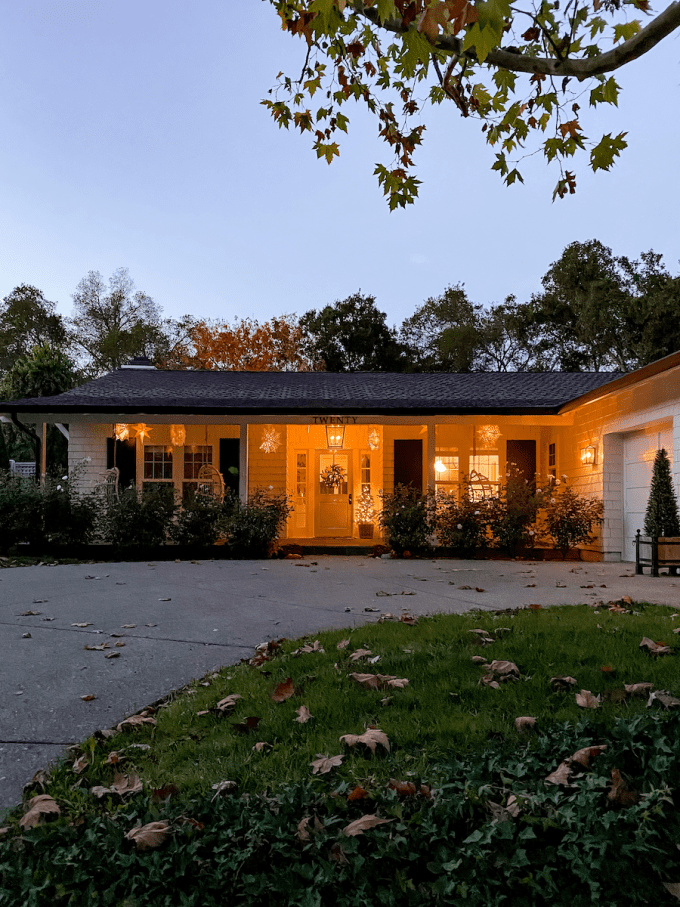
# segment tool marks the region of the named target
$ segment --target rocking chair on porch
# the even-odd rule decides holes
[[[224,479],[219,471],[213,465],[205,464],[199,469],[198,476],[198,483],[197,492],[200,494],[213,497],[220,502],[224,500],[225,488]]]
[[[469,473],[468,484],[470,495],[473,500],[485,500],[493,497],[493,488],[487,476],[479,473],[474,469]]]

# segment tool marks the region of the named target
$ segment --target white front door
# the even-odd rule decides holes
[[[315,536],[320,537],[352,537],[351,474],[351,456],[349,452],[317,452],[316,487],[316,515]]]

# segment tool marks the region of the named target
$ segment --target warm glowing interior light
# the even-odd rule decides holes
[[[434,466],[436,473],[442,473],[447,471],[447,466],[440,460],[436,460]]]
[[[345,425],[326,425],[327,445],[329,449],[340,449],[343,447],[345,430]]]
[[[114,437],[116,440],[123,441],[129,439],[129,426],[123,422],[119,424],[115,424],[114,429]]]

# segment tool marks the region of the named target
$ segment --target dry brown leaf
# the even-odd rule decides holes
[[[507,803],[505,808],[508,814],[513,818],[517,818],[519,814],[521,809],[519,800],[515,794],[511,794],[508,798]]]
[[[152,801],[161,802],[171,798],[176,797],[179,793],[179,789],[174,783],[169,783],[157,788],[153,788],[151,794]]]
[[[136,628],[136,625],[134,624],[125,624],[127,625],[122,625],[122,628],[125,629],[129,629]]]
[[[125,646],[125,643],[121,641],[119,641],[115,643],[115,646],[121,648]]]
[[[484,664],[488,663],[488,659],[482,656],[472,656],[472,659],[471,659],[474,664]]]
[[[559,676],[550,678],[550,685],[553,691],[564,691],[569,690],[570,687],[578,685],[576,679],[570,676]]]
[[[548,775],[545,779],[546,782],[558,785],[567,786],[569,785],[570,767],[569,763],[565,761],[561,763],[555,771]]]
[[[325,756],[321,754],[317,754],[317,759],[311,763],[312,771],[313,774],[324,774],[330,772],[333,767],[341,765],[344,757],[341,755],[331,757]]]
[[[95,694],[85,694],[80,697],[82,700],[87,702],[95,700],[97,698]]]
[[[131,730],[146,726],[156,726],[156,719],[152,717],[139,714],[141,715],[133,715],[119,723],[117,726],[117,731]]]
[[[43,794],[32,797],[28,804],[28,810],[21,819],[19,824],[22,829],[31,828],[38,824],[44,817],[56,817],[60,815],[60,808],[54,799],[48,795]]]
[[[341,865],[348,865],[349,861],[341,844],[335,842],[329,850],[329,859]]]
[[[108,654],[104,657],[107,659],[114,659],[120,657],[120,653],[118,652],[113,652]]]
[[[368,649],[359,649],[350,654],[350,661],[358,661],[360,658],[365,657],[372,656],[372,651]]]
[[[373,827],[390,822],[395,820],[384,819],[374,815],[366,815],[357,819],[350,823],[342,829],[342,833],[348,836],[354,836],[365,833],[364,831]]]
[[[668,709],[680,706],[680,699],[672,696],[668,691],[660,690],[651,693],[647,703],[647,707],[650,707],[655,700],[662,704],[664,708]]]
[[[655,642],[645,636],[638,647],[642,649],[645,648],[652,656],[658,656],[671,653],[670,647],[661,642]]]
[[[169,822],[165,820],[160,820],[130,830],[125,836],[126,839],[132,841],[135,845],[138,851],[145,851],[155,849],[159,847],[165,842],[171,831]]]
[[[295,694],[295,690],[292,678],[289,677],[284,681],[278,684],[275,689],[270,695],[270,697],[274,702],[281,703]]]
[[[306,841],[310,839],[310,833],[308,830],[308,826],[312,819],[311,817],[305,817],[298,823],[297,830],[297,836],[299,840]],[[314,816],[313,823],[313,831],[317,833],[325,830],[325,827],[318,817]]]
[[[235,694],[230,694],[222,699],[216,704],[215,709],[221,713],[226,714],[230,712],[235,708],[236,702],[242,698],[241,694],[233,693]]]
[[[385,687],[392,689],[403,689],[409,684],[409,680],[405,678],[399,678],[386,675],[377,675],[383,679]]]
[[[607,749],[607,745],[597,745],[583,748],[573,754],[567,761],[570,764],[577,763],[583,767],[588,768],[591,760],[599,755]]]
[[[337,644],[336,648],[339,650],[346,648],[349,645],[350,641],[349,639],[343,639]]]
[[[243,722],[231,724],[239,733],[246,734],[257,728],[260,721],[260,717],[255,716],[245,717]]]
[[[121,796],[134,795],[143,791],[143,786],[141,780],[138,775],[134,774],[127,775],[120,773],[116,773],[114,780],[111,786],[111,791]]]
[[[267,742],[262,741],[255,744],[252,749],[256,752],[265,752],[269,749],[272,749],[272,745]]]
[[[308,643],[297,649],[293,652],[291,654],[295,656],[302,654],[309,654],[315,652],[322,653],[322,655],[325,651],[321,645],[319,640],[315,640],[312,644]]]
[[[77,774],[82,773],[87,767],[89,763],[85,755],[83,755],[75,760],[72,766],[72,770]]]
[[[362,686],[368,689],[379,689],[379,676],[372,674],[352,673],[348,676]]]
[[[503,660],[494,660],[488,664],[484,665],[484,669],[486,674],[482,679],[482,683],[490,686],[494,682],[505,682],[514,681],[519,679],[519,670],[515,664],[509,661]]]
[[[535,727],[536,723],[536,718],[527,716],[523,716],[515,719],[515,726],[518,732],[525,733],[532,731]]]
[[[612,768],[612,784],[607,796],[609,801],[614,804],[623,807],[631,806],[638,802],[639,798],[639,793],[633,789],[628,781],[617,768]]]
[[[126,757],[120,752],[115,751],[111,751],[104,762],[105,766],[107,764],[117,765],[124,761]]]
[[[390,747],[389,740],[384,732],[377,728],[368,728],[363,734],[359,735],[346,734],[340,737],[340,742],[345,742],[349,747],[361,743],[365,745],[374,753],[377,745],[382,745],[390,753]]]
[[[575,694],[576,700],[576,704],[581,707],[595,709],[600,707],[600,702],[599,697],[594,696],[591,691],[582,689],[580,693]]]
[[[647,697],[653,688],[653,683],[649,682],[640,682],[633,684],[624,684],[624,688],[626,693],[633,696]]]
[[[348,801],[352,801],[366,798],[368,795],[368,791],[362,787],[356,785],[350,793],[347,798]]]
[[[665,888],[671,895],[680,900],[680,882],[676,883],[662,882]]]
[[[401,623],[404,623],[409,626],[414,626],[418,624],[418,618],[410,615],[401,615],[399,619]]]
[[[90,788],[88,792],[98,799],[102,799],[104,796],[112,794],[112,792],[109,788],[102,786],[98,785]]]
[[[306,706],[302,705],[295,711],[298,717],[293,720],[299,723],[305,723],[313,717]]]
[[[72,623],[71,626],[74,627],[81,628],[85,628],[92,625],[92,623],[88,622],[82,622],[80,623]]]
[[[109,649],[110,645],[107,643],[103,643],[101,644],[92,646],[90,645],[85,645],[83,649],[90,651],[103,651]]]
[[[211,802],[221,796],[230,796],[235,794],[237,789],[237,782],[230,780],[224,780],[211,785],[211,787],[215,792]]]
[[[415,796],[417,792],[415,784],[410,781],[405,782],[392,778],[391,777],[387,786],[388,788],[396,791],[399,796]]]

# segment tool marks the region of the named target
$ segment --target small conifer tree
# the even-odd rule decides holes
[[[665,448],[657,451],[654,463],[650,494],[644,521],[644,532],[649,537],[680,536],[680,521],[676,496],[672,480],[669,460]]]

